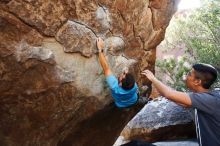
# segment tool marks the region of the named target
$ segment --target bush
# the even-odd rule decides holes
[[[179,61],[173,58],[160,60],[157,60],[156,65],[159,69],[159,73],[160,72],[164,73],[171,78],[166,83],[178,90],[185,91],[186,88],[181,78],[189,69],[183,64],[206,63],[210,64],[214,66],[220,71],[220,8],[220,0],[215,0],[209,1],[203,0],[202,2],[203,4],[201,8],[194,10],[192,10],[180,15],[177,14],[177,17],[174,17],[169,26],[167,30],[166,37],[165,41],[162,43],[162,47],[166,48],[165,52],[169,52],[173,50],[184,50],[182,56],[183,60]],[[219,79],[217,83],[215,86],[220,86]]]

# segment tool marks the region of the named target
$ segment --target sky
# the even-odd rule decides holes
[[[201,3],[200,4],[200,0],[181,0],[178,6],[178,10],[188,9],[192,9],[200,7]]]

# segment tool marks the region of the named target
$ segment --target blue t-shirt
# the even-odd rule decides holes
[[[192,103],[192,107],[195,108],[196,108],[195,116],[195,120],[197,129],[197,134],[200,146],[220,146],[220,91],[210,91],[206,93],[189,93]]]
[[[109,86],[112,92],[112,95],[115,101],[116,106],[119,107],[127,107],[132,105],[136,103],[138,98],[137,94],[138,88],[137,84],[135,83],[134,87],[133,88],[129,90],[125,90],[121,87],[119,85],[118,80],[115,76],[111,74],[112,75],[107,76],[107,78],[106,79]]]

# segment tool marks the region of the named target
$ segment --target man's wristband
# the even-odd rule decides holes
[[[99,49],[101,50],[98,50],[99,53],[103,53],[103,49]]]

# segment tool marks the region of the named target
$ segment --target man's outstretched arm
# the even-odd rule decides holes
[[[156,88],[161,94],[163,96],[170,100],[171,100],[177,103],[178,104],[179,104],[186,107],[190,107],[192,104],[192,102],[188,94],[171,89],[171,88],[164,84],[156,78],[153,74],[153,73],[148,70],[146,70],[141,73],[141,74],[145,75],[153,84]]]
[[[106,77],[110,75],[111,73],[111,71],[106,59],[103,53],[104,43],[102,39],[100,38],[98,38],[97,41],[97,46],[99,53],[98,57],[99,55],[99,61],[103,69],[104,73],[104,74]]]

